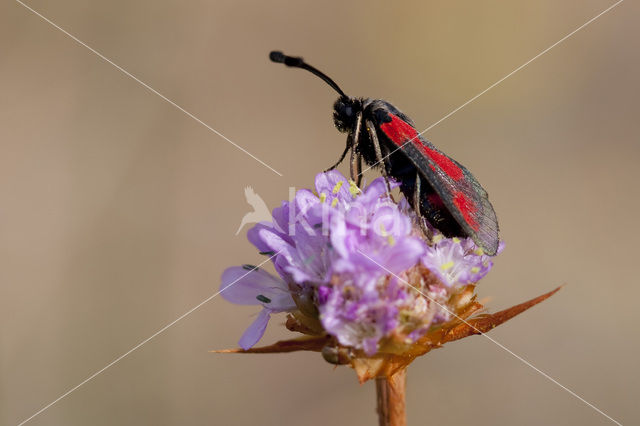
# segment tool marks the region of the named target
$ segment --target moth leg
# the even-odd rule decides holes
[[[351,151],[351,174],[352,180],[355,180],[353,166],[353,155],[357,148],[359,135],[361,124],[361,114],[358,115],[356,128],[355,137],[354,139],[353,134],[349,134],[347,138],[346,145],[345,149],[336,163],[332,166],[324,171],[325,173],[334,169],[343,161],[350,149]]]
[[[413,207],[417,217],[419,225],[426,238],[429,245],[431,246],[433,241],[433,233],[431,229],[427,226],[426,221],[422,212],[421,199],[421,178],[419,173],[420,172],[416,173],[416,178],[413,196]]]
[[[352,179],[356,184],[359,188],[361,183],[362,177],[362,155],[354,149],[351,152],[350,165],[351,175]]]
[[[362,179],[362,154],[358,150],[354,148],[351,153],[351,173],[352,179],[356,184],[357,187],[360,187]],[[353,179],[354,174],[356,178]]]
[[[376,133],[375,128],[370,120],[367,120],[366,123],[367,130],[371,138],[375,153],[377,164],[382,164],[381,173],[385,179],[387,190],[387,195],[391,197],[391,189],[388,178],[386,158],[382,154],[382,150]]]
[[[350,143],[349,137],[348,136],[346,147],[344,151],[336,163],[329,168],[323,171],[326,172],[333,170],[343,161],[346,156],[346,155],[351,148],[352,147]]]
[[[353,134],[351,146],[350,176],[352,181],[356,182],[357,186],[359,187],[362,179],[361,172],[361,155],[359,151],[359,141],[362,123],[362,113],[359,113],[356,121],[356,125],[355,130]]]

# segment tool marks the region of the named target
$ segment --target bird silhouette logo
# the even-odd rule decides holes
[[[245,187],[245,197],[248,204],[253,207],[253,211],[249,212],[245,214],[235,235],[238,235],[244,226],[248,224],[258,223],[264,221],[271,221],[271,213],[263,199],[256,193],[251,186]]]

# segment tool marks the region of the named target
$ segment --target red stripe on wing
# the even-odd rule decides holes
[[[380,125],[380,128],[393,143],[401,147],[410,140],[420,151],[435,163],[451,178],[457,181],[463,179],[464,175],[461,169],[448,157],[440,152],[435,150],[430,147],[423,144],[417,132],[412,126],[393,114],[389,113],[391,121]]]
[[[463,216],[465,220],[473,230],[477,231],[479,227],[475,217],[475,213],[477,212],[477,208],[474,202],[467,197],[467,195],[462,192],[456,191],[453,195],[453,202],[455,206],[459,209]]]

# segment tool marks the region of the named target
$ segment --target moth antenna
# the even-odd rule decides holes
[[[314,74],[323,80],[343,97],[348,97],[333,80],[323,73],[314,67],[304,62],[303,58],[288,56],[279,51],[272,51],[269,55],[270,60],[277,63],[282,63],[289,67],[294,67],[304,69]]]

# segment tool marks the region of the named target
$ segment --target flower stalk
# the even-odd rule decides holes
[[[406,426],[405,394],[406,392],[406,379],[407,373],[405,367],[389,377],[380,377],[376,379],[377,409],[379,420],[379,426]]]

